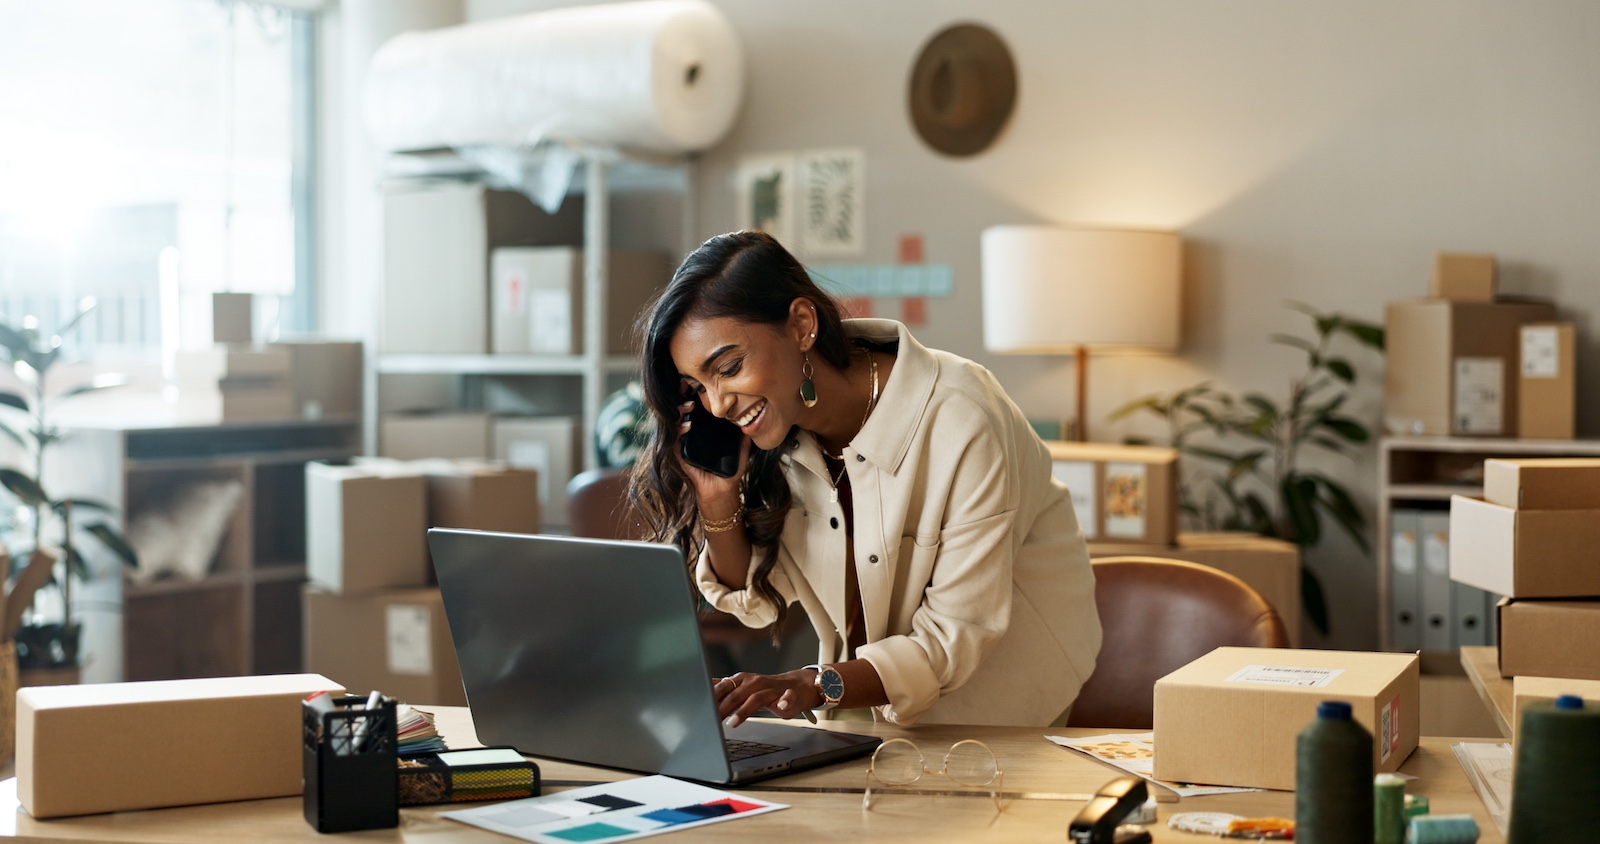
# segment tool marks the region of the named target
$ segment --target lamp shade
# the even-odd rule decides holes
[[[986,228],[981,237],[984,344],[989,352],[1035,354],[1073,353],[1083,348],[1098,351],[1172,351],[1179,343],[1180,275],[1181,239],[1171,232],[1078,229],[1046,225],[1005,225]]]

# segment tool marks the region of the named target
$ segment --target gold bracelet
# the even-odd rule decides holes
[[[732,516],[718,520],[712,520],[700,519],[704,531],[708,533],[728,532],[742,523],[745,512],[742,503]]]

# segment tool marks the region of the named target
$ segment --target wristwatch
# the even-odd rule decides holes
[[[804,667],[816,670],[815,687],[823,699],[823,703],[815,709],[821,711],[831,710],[839,706],[844,694],[844,681],[842,675],[831,665],[813,664]]]

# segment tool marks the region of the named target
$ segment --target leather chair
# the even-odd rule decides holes
[[[625,471],[613,468],[598,468],[584,471],[571,479],[567,486],[567,508],[570,533],[575,536],[604,539],[640,539],[644,530],[631,516],[631,510],[627,498],[628,475]]]
[[[1288,647],[1288,637],[1279,615],[1253,587],[1232,575],[1211,567],[1178,560],[1132,556],[1098,558],[1092,564],[1096,579],[1096,601],[1104,636],[1095,670],[1071,709],[1067,726],[1148,729],[1153,726],[1153,688],[1158,679],[1220,646]]]

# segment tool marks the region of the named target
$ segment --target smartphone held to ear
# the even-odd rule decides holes
[[[732,422],[713,415],[696,399],[690,412],[691,429],[679,436],[680,452],[685,462],[692,466],[726,478],[734,477],[738,471],[743,435],[739,427]]]

